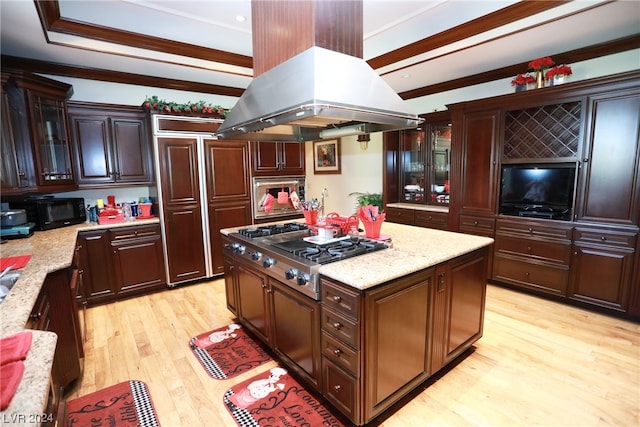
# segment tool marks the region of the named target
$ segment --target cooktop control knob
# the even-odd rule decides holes
[[[285,272],[285,278],[289,280],[296,278],[296,277],[298,273],[297,269],[291,268]]]
[[[251,258],[254,260],[260,260],[262,256],[262,253],[257,251],[251,254]]]
[[[246,249],[246,247],[245,246],[238,243],[234,243],[233,242],[232,247],[233,252],[240,254],[244,253]]]
[[[276,260],[272,258],[268,258],[264,259],[262,265],[264,266],[262,267],[268,268],[272,266],[276,263]]]
[[[302,286],[308,283],[310,279],[310,276],[307,274],[299,274],[297,277],[297,284],[300,286]]]

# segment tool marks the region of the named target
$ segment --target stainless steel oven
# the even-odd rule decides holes
[[[296,176],[294,177],[253,177],[253,203],[252,210],[254,220],[262,220],[271,218],[275,219],[302,213],[294,207],[290,196],[295,192],[300,201],[305,199],[305,176]]]

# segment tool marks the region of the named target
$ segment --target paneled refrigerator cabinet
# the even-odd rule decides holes
[[[215,140],[213,136],[223,119],[153,115],[152,120],[158,189],[158,204],[163,232],[167,267],[167,282],[170,287],[181,283],[211,277],[225,272],[220,229],[245,225],[251,223],[249,152],[248,141]]]

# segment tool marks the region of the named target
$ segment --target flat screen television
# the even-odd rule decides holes
[[[576,176],[576,163],[558,163],[556,164],[507,164],[502,166],[499,213],[507,215],[565,220],[571,220]]]

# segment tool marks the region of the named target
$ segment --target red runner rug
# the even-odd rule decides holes
[[[236,376],[272,360],[270,356],[261,348],[259,344],[246,333],[239,324],[232,324],[201,334],[191,339],[189,343],[191,349],[209,375],[217,379],[228,379]]]
[[[140,381],[127,381],[106,388],[87,395],[76,398],[67,402],[67,414],[68,426],[75,427],[83,427],[87,426],[98,427],[108,426],[113,427],[159,427],[160,423],[158,421],[149,392],[145,383]]]
[[[279,427],[323,426],[340,427],[345,427],[315,396],[306,390],[280,366],[264,372],[238,384],[227,391],[223,398],[225,406],[240,427],[256,427],[260,426]]]

